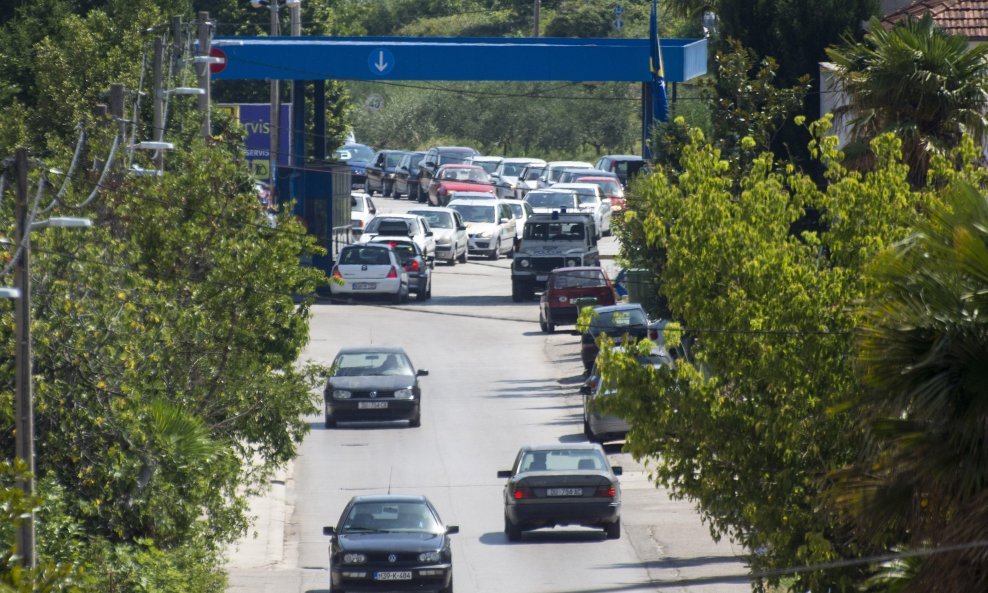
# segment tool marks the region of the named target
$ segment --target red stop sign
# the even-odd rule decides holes
[[[222,71],[226,65],[226,54],[219,47],[210,47],[210,56],[218,58],[223,61],[209,64],[211,74],[216,74]]]

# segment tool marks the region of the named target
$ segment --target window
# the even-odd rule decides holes
[[[344,520],[341,528],[342,532],[358,532],[379,531],[421,533],[437,534],[441,532],[441,528],[435,515],[426,505],[419,502],[360,502],[351,507]]]
[[[333,376],[413,376],[414,372],[408,358],[401,352],[354,352],[339,354],[333,364]]]

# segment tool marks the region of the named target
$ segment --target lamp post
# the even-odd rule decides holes
[[[15,288],[0,289],[0,295],[15,299],[16,374],[15,379],[15,457],[26,465],[29,475],[18,478],[17,485],[29,498],[34,496],[34,442],[31,338],[30,329],[30,232],[35,229],[54,227],[91,227],[91,220],[83,218],[56,217],[41,221],[31,222],[28,212],[28,166],[26,149],[18,147],[15,158],[18,188],[15,197],[15,243],[21,251],[14,265],[15,277]],[[23,567],[32,568],[36,565],[35,548],[35,518],[33,512],[17,526],[16,546]]]

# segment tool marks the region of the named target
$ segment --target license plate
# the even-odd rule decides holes
[[[388,408],[388,402],[384,401],[372,401],[370,402],[358,402],[358,409],[384,409]]]
[[[583,488],[550,488],[546,490],[548,496],[582,496],[583,492]]]
[[[364,282],[353,282],[353,290],[371,290],[376,289],[376,283]]]
[[[548,277],[548,275],[537,275],[536,278],[537,281],[541,282],[543,281],[547,281]]]
[[[383,571],[381,572],[377,572],[373,575],[375,580],[384,581],[411,580],[412,578],[412,571]]]

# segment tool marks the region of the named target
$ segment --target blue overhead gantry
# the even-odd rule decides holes
[[[289,197],[283,189],[293,188],[290,197],[296,199],[296,211],[330,254],[311,263],[328,271],[334,259],[334,238],[342,226],[333,222],[349,221],[349,178],[305,164],[305,81],[315,81],[314,108],[315,138],[325,137],[325,80],[403,81],[493,81],[640,82],[642,86],[642,154],[648,158],[652,122],[667,120],[665,82],[685,82],[707,73],[707,43],[705,39],[658,39],[654,5],[648,39],[596,38],[408,38],[379,37],[216,37],[211,41],[211,53],[223,60],[212,68],[214,80],[294,80],[292,126],[294,133],[292,166],[286,172],[292,183],[278,186],[280,199]],[[321,142],[314,142],[313,158],[322,161],[326,156]]]

